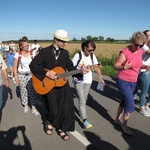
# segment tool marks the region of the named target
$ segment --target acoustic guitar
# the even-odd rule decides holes
[[[53,80],[47,77],[44,78],[43,81],[39,80],[38,78],[33,75],[32,74],[32,78],[33,86],[34,88],[37,93],[42,95],[47,93],[53,89],[55,87],[61,87],[65,85],[67,81],[66,78],[66,77],[77,74],[82,72],[82,69],[79,69],[71,71],[65,72],[65,70],[61,67],[56,67],[52,69],[55,73],[56,72],[58,78],[54,80]],[[97,67],[97,65],[93,65],[91,66],[87,66],[87,68],[93,70],[94,67]],[[45,69],[45,70],[49,71],[46,69]]]

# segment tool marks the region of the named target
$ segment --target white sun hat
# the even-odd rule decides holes
[[[70,39],[68,35],[67,31],[63,30],[59,29],[61,30],[57,30],[54,34],[54,37],[63,41],[69,41]]]

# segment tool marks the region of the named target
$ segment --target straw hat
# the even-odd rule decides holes
[[[68,36],[68,35],[67,31],[63,30],[58,30],[54,33],[54,37],[60,40],[65,41],[69,41],[70,39]]]

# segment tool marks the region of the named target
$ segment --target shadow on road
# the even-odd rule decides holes
[[[12,91],[8,86],[7,88],[4,84],[3,87],[2,96],[3,100],[2,107],[0,111],[0,123],[1,125],[2,115],[2,110],[5,106],[8,99],[8,96],[10,96],[10,99],[13,99]]]
[[[107,80],[105,80],[106,85],[104,91],[101,91],[97,90],[97,81],[93,81],[92,84],[91,89],[93,89],[95,91],[108,98],[111,100],[115,101],[119,103],[120,103],[121,97],[120,92],[118,90],[117,85],[115,79],[116,78],[113,78],[114,82]],[[139,112],[140,110],[138,106],[139,106],[139,100],[137,104],[137,101],[135,101],[135,111]],[[138,94],[139,96],[139,93]]]
[[[135,136],[130,137],[126,136],[128,135],[122,134],[123,139],[128,143],[129,147],[129,149],[127,150],[143,150],[141,149],[146,150],[150,150],[150,135],[144,133],[136,129],[132,128],[130,128],[134,135]]]
[[[91,144],[86,147],[86,150],[120,150],[118,148],[111,144],[106,141],[101,140],[101,138],[95,134],[91,132],[85,131],[84,132],[84,133],[86,137]]]
[[[102,106],[96,101],[95,101],[91,95],[89,94],[88,100],[87,101],[87,105],[93,109],[93,110],[98,111],[96,112],[100,114],[100,116],[101,116],[107,120],[108,120],[112,125],[114,121],[107,111],[107,109],[106,109]]]
[[[8,96],[10,96],[10,99],[13,99],[12,89],[11,91],[10,87],[5,87],[7,86],[3,85],[3,89],[2,96],[3,94],[3,99],[2,110],[4,108],[8,99],[9,99]]]
[[[105,80],[104,80],[106,84],[104,90],[105,91],[101,91],[97,90],[97,86],[98,82],[97,81],[93,81],[91,86],[91,90],[92,89],[95,91],[108,98],[111,100],[113,100],[117,102],[120,102],[120,97],[121,99],[120,94],[117,87],[116,83],[111,81]]]
[[[129,146],[128,145],[128,150],[142,150],[140,149],[149,150],[150,148],[150,143],[149,141],[150,137],[149,135],[142,132],[138,130],[131,128],[132,132],[133,130],[134,136],[130,137],[122,133],[122,138],[127,142]],[[120,149],[111,144],[106,141],[101,140],[101,138],[93,133],[92,132],[84,131],[84,133],[86,137],[91,144],[87,146],[86,150],[107,150],[107,149],[113,150],[117,150]]]
[[[11,128],[7,131],[0,131],[0,142],[1,140],[0,149],[3,150],[32,150],[31,145],[28,139],[25,134],[25,130],[26,130],[25,126],[20,126],[16,127],[13,127]],[[18,138],[18,134],[21,134],[18,132],[21,132],[22,137],[23,138],[19,139],[20,135]]]

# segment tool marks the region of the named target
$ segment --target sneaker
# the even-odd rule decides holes
[[[139,113],[147,117],[149,117],[150,115],[149,113],[148,115],[148,112],[144,109],[142,109]]]
[[[134,101],[136,105],[139,105],[139,99],[138,101],[135,97]]]
[[[14,80],[13,81],[16,85],[16,81]]]
[[[32,113],[36,116],[40,115],[39,114],[38,110],[35,108],[33,110],[32,108]]]
[[[149,106],[147,107],[145,107],[145,109],[150,116],[150,110]]]
[[[24,113],[28,113],[28,106],[26,104],[24,107]]]
[[[12,78],[10,74],[7,75],[9,76],[7,77]]]
[[[88,119],[86,119],[83,124],[84,124],[84,128],[88,129],[93,127],[92,124],[89,123]]]

